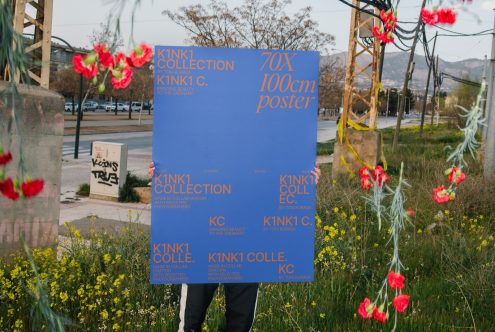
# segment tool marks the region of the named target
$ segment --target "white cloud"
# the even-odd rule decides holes
[[[482,9],[489,10],[491,10],[495,9],[495,0],[487,0],[482,3]]]

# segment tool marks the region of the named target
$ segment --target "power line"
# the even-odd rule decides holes
[[[441,78],[446,77],[451,79],[454,81],[464,84],[477,87],[481,87],[481,83],[472,81],[454,76],[444,72],[441,72],[440,74]]]
[[[435,27],[439,29],[450,33],[453,34],[461,36],[470,36],[482,34],[489,32],[487,33],[490,33],[494,31],[491,29],[487,29],[476,33],[472,33],[468,34],[450,30],[446,28],[442,27],[438,25],[434,25]]]

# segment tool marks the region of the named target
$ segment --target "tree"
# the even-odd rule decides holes
[[[206,8],[199,4],[179,8],[176,12],[168,10],[163,11],[172,21],[187,30],[190,36],[189,42],[193,45],[212,47],[243,47],[261,49],[323,50],[329,45],[334,44],[334,36],[319,31],[317,22],[311,19],[311,7],[304,7],[292,16],[288,16],[284,11],[285,7],[290,4],[291,0],[245,0],[241,6],[230,9],[226,2],[215,0],[211,0]]]
[[[319,75],[319,108],[332,109],[338,110],[342,103],[343,89],[345,77],[345,65],[337,58],[332,58],[328,62],[321,65]]]
[[[480,88],[470,84],[459,83],[456,88],[452,91],[446,100],[445,107],[446,105],[446,111],[449,116],[456,119],[459,126],[464,128],[465,124],[465,119],[460,115],[461,113],[457,106],[465,107],[463,108],[468,109],[474,104]],[[468,75],[464,75],[461,79],[468,81],[473,81]]]
[[[79,98],[80,75],[75,72],[72,68],[68,68],[55,73],[52,77],[52,81],[50,83],[50,88],[60,93],[66,98],[71,98],[73,106],[72,115],[74,115],[76,102]],[[83,98],[85,92],[90,88],[88,79],[83,79]]]
[[[112,50],[121,48],[124,44],[123,39],[113,32],[109,22],[108,21],[104,23],[100,23],[99,28],[93,30],[89,38],[91,44],[88,48],[92,48],[94,44],[99,43],[104,43]]]
[[[469,109],[475,101],[480,89],[479,87],[469,84],[459,83],[450,95],[456,98],[456,104],[465,108]],[[475,82],[468,75],[463,75],[462,80],[466,81]]]

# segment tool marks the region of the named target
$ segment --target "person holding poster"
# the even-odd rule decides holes
[[[227,324],[226,331],[231,332],[247,332],[251,331],[255,316],[258,294],[259,283],[224,283],[226,311],[225,315]],[[202,325],[206,316],[206,312],[213,298],[215,292],[219,285],[218,283],[204,284],[181,284],[178,332],[198,332],[202,331]],[[321,173],[317,163],[315,167],[311,172],[314,177],[316,183],[317,183]],[[148,178],[153,178],[155,167],[153,162],[150,162],[148,170]]]

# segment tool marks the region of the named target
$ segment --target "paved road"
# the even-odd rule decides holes
[[[81,135],[79,145],[79,156],[89,156],[91,142],[96,141],[103,141],[127,144],[129,151],[134,150],[151,149],[152,139],[152,132],[135,132],[133,133],[118,133],[110,134],[88,135]],[[325,142],[336,137],[337,126],[335,121],[318,121],[318,125],[317,142]],[[75,136],[64,136],[63,153],[64,158],[73,158]],[[383,128],[395,126],[396,122],[396,117],[380,117],[378,121],[378,127]],[[103,123],[124,122],[128,125],[130,121],[88,121],[92,125],[114,125],[112,124],[101,124]],[[412,121],[412,119],[405,119],[402,123],[407,123]],[[152,123],[152,120],[145,120],[149,123]]]
[[[79,146],[79,156],[89,156],[91,143],[94,141],[101,141],[126,144],[129,151],[132,150],[151,149],[152,137],[152,132],[133,132],[131,133],[118,133],[108,134],[86,135],[80,135]],[[73,158],[75,143],[75,136],[64,136],[63,151],[63,158]]]
[[[335,121],[318,121],[318,125],[317,142],[326,142],[329,140],[336,139],[337,125]],[[378,128],[382,128],[393,127],[396,125],[397,119],[396,117],[378,117],[377,124]],[[410,122],[414,120],[406,118],[400,123],[405,124]]]
[[[109,120],[87,121],[81,121],[81,127],[88,127],[111,126],[119,126],[136,125],[140,125],[152,124],[154,120],[141,120],[141,122],[136,118],[136,114],[133,114],[133,120]],[[76,128],[76,121],[64,121],[64,128]]]

